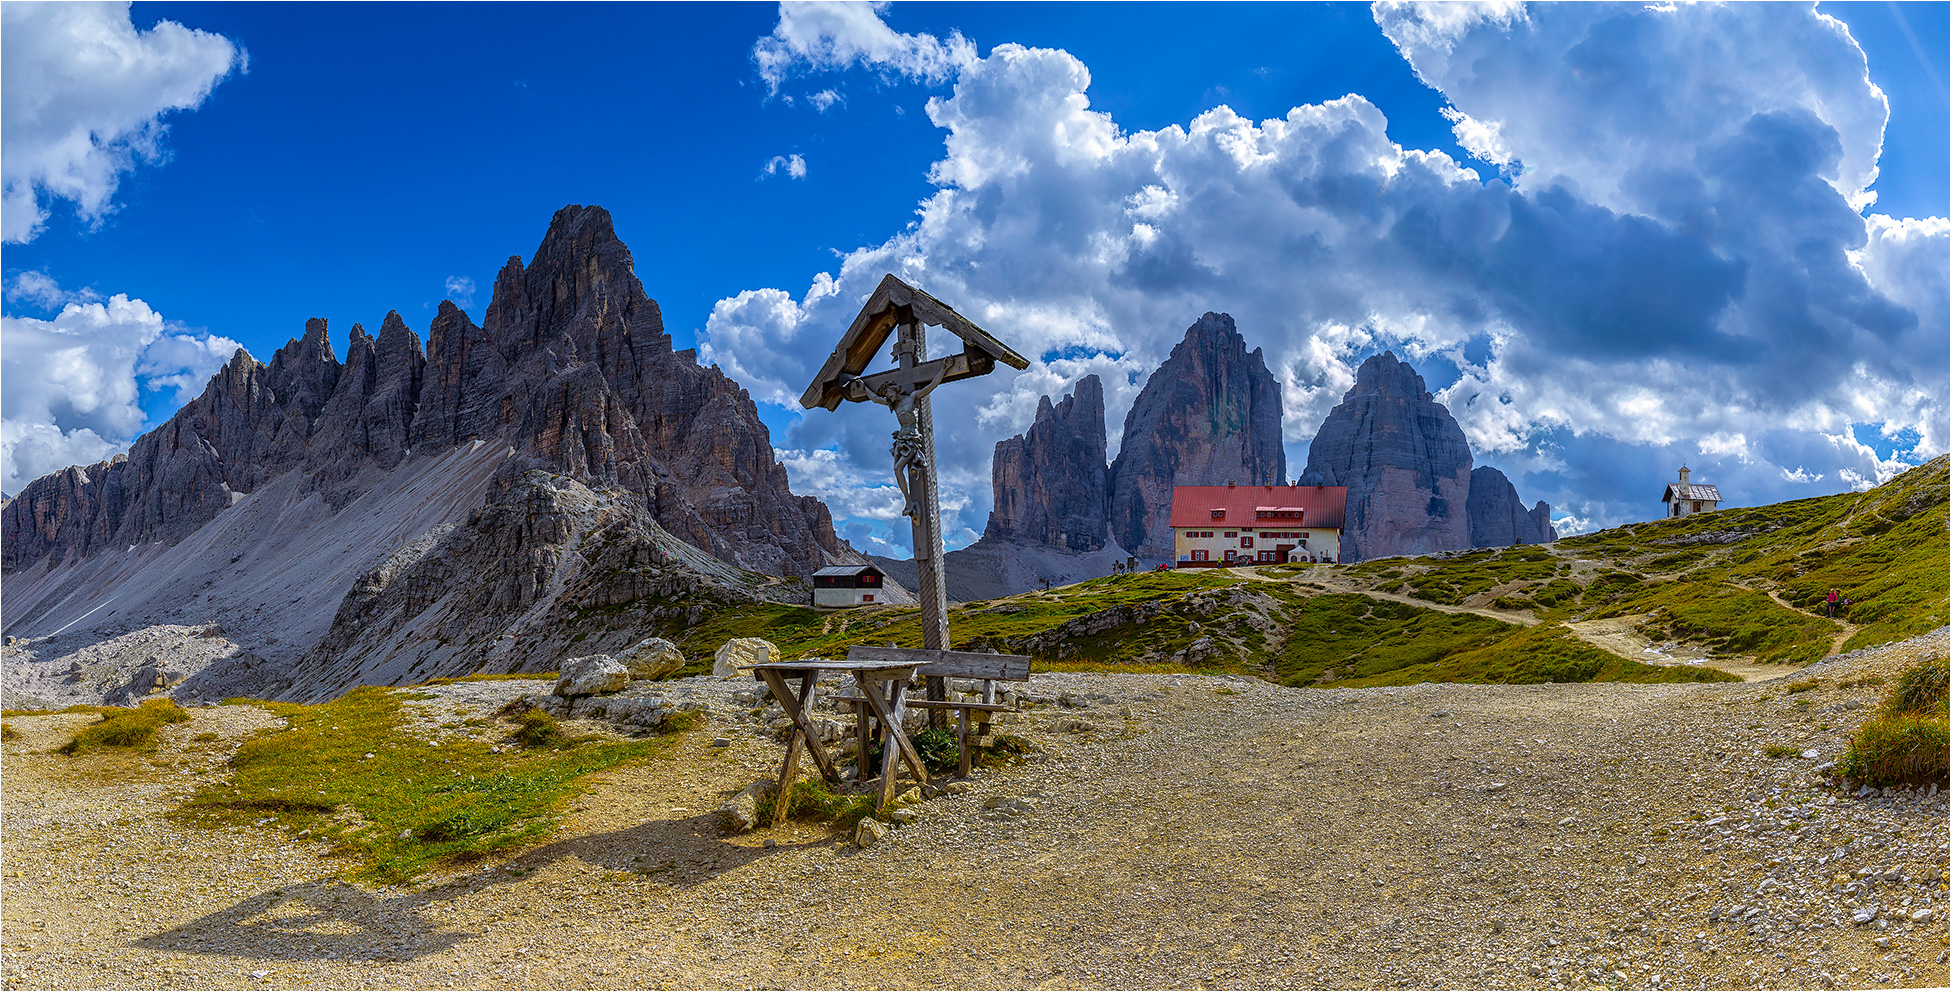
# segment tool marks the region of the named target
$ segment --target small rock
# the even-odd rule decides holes
[[[398,840],[411,840],[412,836],[412,831],[410,830],[403,830],[397,837]]]
[[[1931,909],[1922,908],[1912,912],[1910,916],[1910,920],[1915,923],[1925,923],[1929,922],[1933,919],[1934,913]]]
[[[921,789],[918,787],[913,787],[897,796],[897,801],[904,803],[918,803],[923,801],[923,795]]]
[[[1878,947],[1882,949],[1889,948],[1890,942],[1890,937],[1883,935],[1879,935],[1873,939],[1873,943]]]
[[[886,836],[888,828],[872,817],[863,817],[857,822],[852,841],[859,848],[865,849]]]
[[[1502,782],[1495,782],[1487,785],[1482,788],[1482,792],[1489,793],[1501,792],[1506,788],[1507,784]]]
[[[1801,757],[1805,759],[1815,759],[1820,756],[1820,752],[1816,749],[1807,749],[1801,753]]]
[[[771,838],[767,838],[762,843],[762,847],[768,849],[776,848],[778,845],[778,840]]]
[[[730,738],[720,737],[715,737],[711,743],[711,747],[728,747],[731,743]]]
[[[755,826],[758,818],[757,805],[760,798],[774,785],[768,780],[762,780],[747,787],[718,808],[728,831],[738,832],[748,830]]]
[[[1879,908],[1878,904],[1870,904],[1855,911],[1852,916],[1853,922],[1859,925],[1868,924],[1878,916]]]
[[[959,795],[967,793],[972,787],[971,783],[959,781],[950,783],[943,785],[943,791],[949,795]]]
[[[908,809],[901,809],[893,812],[890,816],[892,821],[898,824],[907,824],[912,823],[919,819],[919,814],[912,810]]]

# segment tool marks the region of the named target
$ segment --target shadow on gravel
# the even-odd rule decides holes
[[[182,953],[229,954],[268,960],[370,959],[402,962],[452,948],[480,932],[449,930],[424,916],[450,902],[511,883],[568,859],[686,890],[768,855],[832,844],[831,838],[766,848],[737,845],[724,840],[716,813],[648,822],[629,829],[565,839],[523,852],[511,860],[416,891],[388,898],[332,877],[283,887],[246,898],[225,909],[131,942],[131,947]],[[518,906],[512,913],[526,914],[531,908]],[[553,903],[543,892],[535,898]]]

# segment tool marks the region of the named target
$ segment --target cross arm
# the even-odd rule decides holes
[[[872,400],[884,385],[894,384],[909,392],[933,382],[940,372],[942,382],[951,382],[984,375],[994,370],[996,360],[980,352],[962,352],[923,362],[908,369],[894,369],[850,380],[845,385],[844,399],[859,402]]]

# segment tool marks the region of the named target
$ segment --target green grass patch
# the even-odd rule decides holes
[[[1740,588],[1721,581],[1706,580],[1650,585],[1594,615],[1604,617],[1643,612],[1655,612],[1641,627],[1652,639],[1691,640],[1705,645],[1710,651],[1725,655],[1750,655],[1763,663],[1806,664],[1823,658],[1841,629],[1835,622],[1780,606],[1763,592]]]
[[[1673,683],[1738,681],[1738,677],[1707,666],[1655,666],[1619,657],[1585,642],[1560,625],[1548,623],[1522,629],[1487,646],[1451,654],[1434,663],[1397,673],[1390,681],[1373,681],[1366,685],[1400,685],[1424,681],[1441,682],[1521,684],[1591,682]]]
[[[1185,571],[1099,578],[1049,591],[951,606],[950,627],[954,649],[1029,654],[1040,668],[1158,671],[1150,662],[1180,649],[1197,636],[1186,632],[1190,598],[1243,585],[1244,579],[1217,571]],[[706,667],[717,648],[733,637],[762,637],[776,644],[787,658],[813,657],[844,658],[848,648],[861,645],[921,648],[922,636],[917,607],[865,607],[841,613],[769,603],[747,603],[719,609],[683,631],[668,632],[688,658],[701,658]],[[1156,604],[1143,620],[1072,637],[1038,638],[1086,615]]]
[[[229,780],[203,788],[177,812],[190,823],[208,825],[257,821],[270,816],[287,832],[307,831],[338,841],[337,851],[360,860],[360,876],[377,882],[405,882],[437,862],[469,860],[531,843],[554,833],[568,801],[586,791],[590,774],[666,751],[670,738],[624,740],[588,739],[526,750],[491,751],[488,744],[467,738],[433,742],[402,729],[402,705],[397,692],[366,686],[328,703],[309,705],[263,702],[255,704],[287,719],[289,726],[248,740],[233,754]]]
[[[823,780],[801,779],[788,793],[788,818],[822,821],[841,828],[849,827],[864,817],[878,815],[874,794],[835,793]],[[779,794],[776,787],[760,798],[757,804],[759,824],[771,824],[776,815]]]
[[[188,722],[191,716],[173,701],[165,698],[149,701],[134,709],[114,708],[94,708],[104,714],[101,720],[84,728],[56,751],[69,756],[77,756],[102,748],[118,748],[148,750],[154,749],[158,732],[163,725]]]
[[[955,732],[947,728],[935,728],[931,727],[911,737],[911,744],[930,772],[938,772],[957,767],[959,760],[959,739]]]
[[[23,736],[12,727],[12,726],[4,723],[0,723],[0,741],[16,740]]]
[[[1834,587],[1850,602],[1841,618],[1861,628],[1842,647],[1851,650],[1922,634],[1944,624],[1952,601],[1948,596],[1948,468],[1952,463],[1943,455],[1872,490],[1635,524],[1560,540],[1559,548],[1637,569],[1651,569],[1659,561],[1678,566],[1684,556],[1695,568],[1685,579],[1698,584],[1733,581],[1739,585],[1767,585],[1804,615],[1822,616],[1826,594]],[[1727,590],[1702,586],[1695,590],[1711,610]],[[1806,661],[1807,651],[1785,648],[1790,661]]]
[[[1272,665],[1274,681],[1296,686],[1319,683],[1366,685],[1402,670],[1427,665],[1456,652],[1497,641],[1518,628],[1513,625],[1471,614],[1452,614],[1351,593],[1309,597],[1288,594],[1290,633]]]
[[[1447,605],[1459,605],[1469,598],[1506,583],[1544,580],[1553,576],[1558,562],[1550,552],[1536,546],[1516,546],[1508,548],[1472,551],[1452,558],[1429,560],[1430,568],[1406,579],[1400,589],[1416,598]]]
[[[1844,779],[1876,786],[1948,784],[1948,766],[1952,761],[1952,739],[1948,732],[1948,683],[1952,681],[1952,669],[1945,658],[1926,659],[1904,670],[1887,693],[1878,712],[1866,721],[1852,739],[1839,767]]]
[[[1777,744],[1773,744],[1766,747],[1764,751],[1769,758],[1776,759],[1787,758],[1796,756],[1800,753],[1798,749],[1792,746]]]

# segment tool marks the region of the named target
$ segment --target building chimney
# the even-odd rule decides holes
[[[1236,484],[1236,481],[1232,479],[1229,479],[1226,485],[1230,488],[1234,488]]]
[[[1684,485],[1688,483],[1689,479],[1690,469],[1684,464],[1679,471],[1679,483]]]

